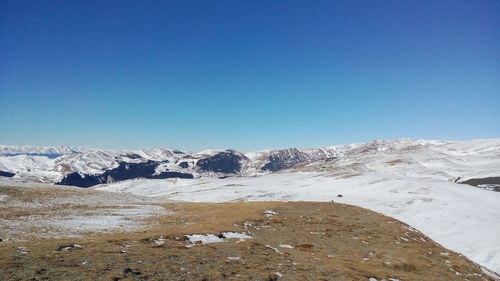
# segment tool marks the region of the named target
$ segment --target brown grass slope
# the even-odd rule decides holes
[[[90,233],[82,237],[70,238],[33,239],[33,234],[40,230],[35,229],[28,235],[19,232],[18,240],[0,242],[0,280],[338,280],[416,280],[495,280],[483,273],[479,266],[460,255],[444,248],[419,232],[392,218],[358,207],[333,203],[299,202],[292,203],[276,202],[256,202],[250,203],[206,204],[196,203],[165,203],[164,207],[176,213],[150,217],[147,222],[148,227],[134,232]],[[196,245],[188,248],[189,242],[184,240],[184,235],[196,233],[211,233],[218,234],[223,231],[246,231],[252,234],[252,239],[241,241],[230,239],[223,243]],[[18,189],[0,190],[12,198],[24,200],[37,196],[38,189]],[[0,204],[0,218],[4,220],[14,220],[25,214],[22,206],[5,208]],[[58,189],[42,191],[53,196],[65,196],[73,191],[66,190],[58,194]],[[266,216],[262,213],[266,210],[272,210],[278,214]],[[76,243],[83,247],[60,250]],[[77,190],[79,196],[86,196],[85,191]]]

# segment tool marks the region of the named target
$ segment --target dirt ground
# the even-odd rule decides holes
[[[298,202],[291,203],[271,202],[212,204],[201,203],[160,203],[171,212],[142,218],[143,229],[131,231],[98,231],[71,238],[36,238],[37,228],[33,228],[29,234],[19,233],[18,239],[4,239],[0,244],[0,280],[269,280],[387,280],[495,280],[482,272],[480,267],[462,256],[442,247],[414,229],[396,220],[362,208],[334,203]],[[244,240],[224,238],[218,243],[199,244],[188,241],[185,235],[198,234],[213,234],[222,236],[222,232],[245,233],[253,237]],[[27,214],[22,212],[23,206],[3,208],[0,201],[0,218],[8,221]],[[37,189],[19,191],[15,189],[3,192],[11,199],[27,200],[32,197],[41,198],[36,195]],[[79,196],[87,196],[84,191],[78,191]],[[43,190],[44,194],[50,194],[55,191]]]

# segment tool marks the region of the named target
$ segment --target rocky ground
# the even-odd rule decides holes
[[[302,202],[291,203],[268,202],[211,204],[149,201],[145,198],[87,190],[59,188],[52,189],[1,187],[0,192],[0,280],[370,280],[401,280],[497,280],[468,259],[441,246],[407,225],[389,217],[358,207],[330,202],[326,203]],[[85,217],[92,221],[103,217],[109,217],[109,227],[86,222]],[[72,222],[70,228],[62,222],[77,217],[82,228]]]

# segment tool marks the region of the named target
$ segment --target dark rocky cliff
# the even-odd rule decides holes
[[[155,174],[155,170],[161,162],[160,162],[150,160],[142,163],[134,163],[120,162],[118,167],[104,172],[98,175],[83,175],[83,176],[76,172],[68,174],[59,182],[56,184],[84,187],[88,187],[100,184],[115,182],[131,179],[138,178],[160,179],[169,178],[193,178],[193,174],[168,171],[157,174]]]

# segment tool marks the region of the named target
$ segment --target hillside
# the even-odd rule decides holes
[[[371,280],[496,280],[477,265],[459,254],[444,248],[408,225],[369,210],[344,204],[303,202],[299,203],[269,202],[215,204],[160,202],[148,202],[129,196],[127,200],[146,206],[162,207],[166,213],[157,215],[149,214],[139,229],[107,230],[88,227],[86,235],[72,233],[71,228],[41,239],[47,233],[42,225],[51,218],[60,219],[82,215],[94,204],[94,197],[108,198],[98,203],[103,208],[116,208],[113,196],[103,192],[62,188],[49,189],[45,187],[17,188],[9,187],[1,190],[7,204],[0,205],[2,220],[23,221],[26,217],[26,204],[33,203],[30,210],[38,219],[31,219],[32,229],[29,235],[22,229],[6,231],[0,227],[0,235],[4,240],[0,244],[0,280],[120,280]],[[48,190],[59,192],[61,202],[57,205],[48,195]],[[43,213],[44,203],[56,206],[49,215]],[[140,222],[131,220],[128,224],[135,225]],[[65,213],[68,208],[73,210],[71,214]]]

